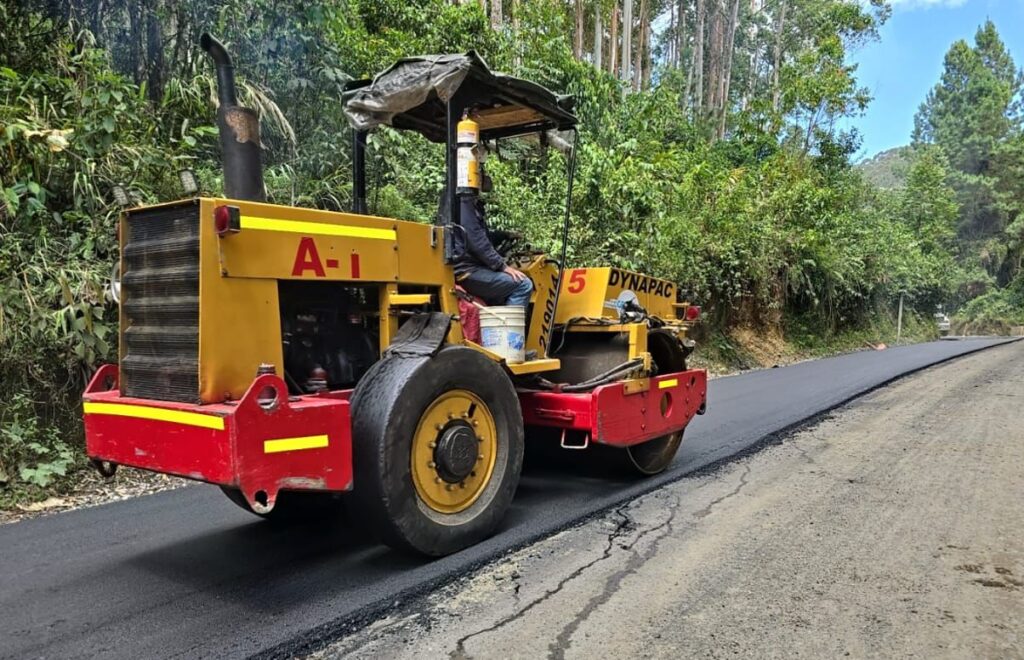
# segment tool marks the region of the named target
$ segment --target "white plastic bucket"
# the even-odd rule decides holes
[[[525,308],[521,306],[492,306],[479,308],[481,335],[481,345],[485,348],[504,357],[507,362],[513,364],[525,362]]]

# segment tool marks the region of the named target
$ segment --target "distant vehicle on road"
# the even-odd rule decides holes
[[[949,318],[945,313],[937,312],[934,316],[940,335],[944,336],[949,334],[951,327],[951,323]]]

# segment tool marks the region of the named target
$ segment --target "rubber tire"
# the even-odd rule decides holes
[[[397,549],[430,556],[443,556],[473,545],[491,535],[505,516],[518,485],[523,460],[524,436],[521,410],[513,384],[502,368],[484,355],[464,346],[445,347],[434,357],[388,357],[376,363],[358,384],[352,398],[354,487],[349,496],[352,514],[365,522],[385,544]],[[412,480],[410,461],[413,437],[423,412],[440,394],[453,389],[466,389],[482,399],[490,410],[498,431],[498,454],[490,482],[477,501],[461,513],[445,514],[432,510],[419,498]]]
[[[334,493],[285,491],[279,492],[274,508],[268,513],[261,513],[254,510],[239,489],[220,485],[221,490],[230,501],[244,510],[264,520],[275,523],[290,524],[326,520],[333,522],[344,519],[344,504],[339,494]]]

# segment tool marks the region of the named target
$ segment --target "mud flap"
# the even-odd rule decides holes
[[[438,312],[431,312],[416,315],[406,321],[400,328],[396,334],[394,340],[384,352],[384,357],[431,357],[437,354],[443,346],[452,320],[450,315]]]

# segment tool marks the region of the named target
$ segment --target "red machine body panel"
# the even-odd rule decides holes
[[[240,489],[255,509],[273,506],[278,490],[311,490],[344,491],[352,488],[352,446],[348,392],[290,398],[283,380],[273,375],[258,376],[240,401],[227,404],[196,405],[122,397],[117,388],[117,366],[106,365],[97,372],[83,396],[87,452],[91,459],[166,473]]]
[[[701,411],[706,402],[707,380],[705,370],[690,370],[651,378],[647,390],[630,392],[626,383],[620,382],[608,384],[585,393],[545,392],[520,392],[520,401],[526,426],[550,427],[586,432],[592,442],[623,447],[633,445],[683,429],[696,414]]]
[[[285,383],[275,375],[259,375],[239,402],[199,405],[125,397],[119,394],[117,366],[107,364],[96,373],[83,396],[87,452],[90,459],[166,473],[239,489],[256,512],[270,510],[280,490],[344,491],[353,488],[350,390],[303,396],[289,396]],[[682,430],[706,403],[706,371],[692,370],[650,378],[646,388],[622,382],[605,385],[588,392],[521,392],[519,396],[525,425],[558,428],[586,433],[587,441],[624,447]]]

